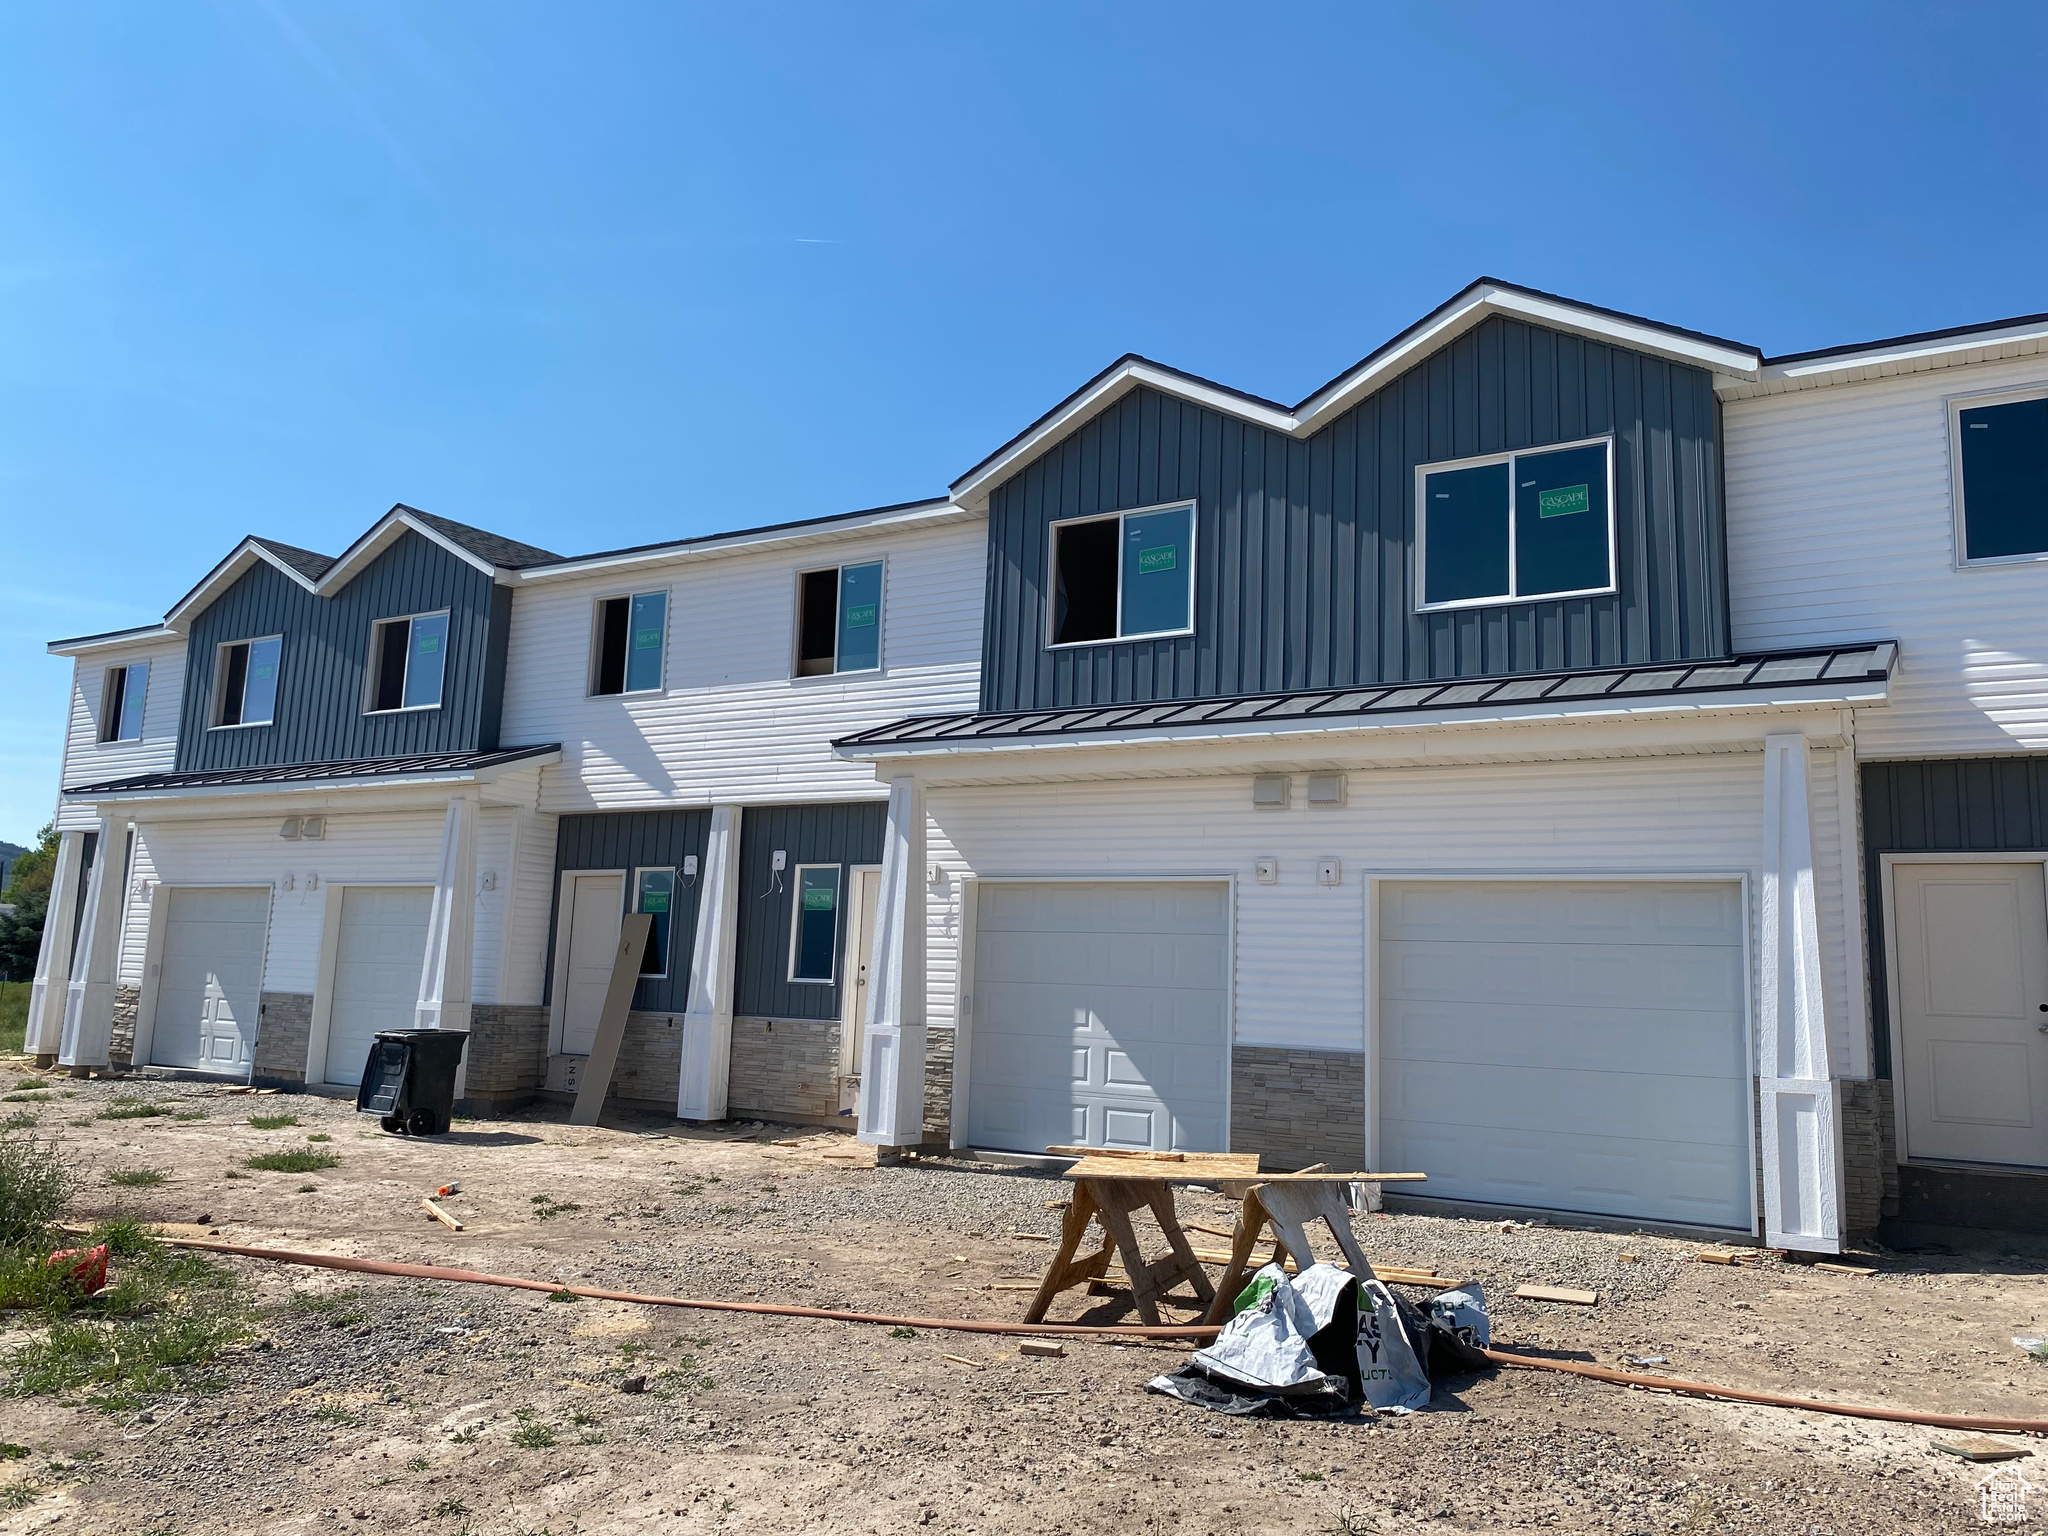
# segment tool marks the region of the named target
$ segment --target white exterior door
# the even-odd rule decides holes
[[[624,906],[624,876],[617,873],[572,875],[567,896],[570,908],[566,955],[558,983],[563,989],[562,1039],[560,1049],[563,1054],[588,1055],[593,1048],[618,950]]]
[[[171,887],[159,893],[169,904],[164,927],[150,1057],[158,1065],[239,1074],[249,1071],[257,1036],[270,895],[269,888],[223,889]]]
[[[1390,883],[1381,890],[1379,960],[1379,1168],[1427,1173],[1430,1196],[1743,1229],[1752,1227],[1744,917],[1740,885],[1711,882],[1466,882]]]
[[[881,886],[879,867],[861,867],[853,869],[853,907],[848,929],[849,954],[845,957],[843,973],[849,983],[846,989],[846,1014],[842,1027],[840,1110],[858,1110],[859,1076],[870,990],[870,975]]]
[[[2048,904],[2042,863],[1894,864],[1897,969],[1906,1105],[1906,1148],[1909,1157],[2048,1167]]]
[[[433,887],[344,887],[332,979],[324,1080],[330,1085],[359,1085],[372,1041],[378,1031],[415,1028],[433,895]]]
[[[1212,882],[1052,883],[982,882],[978,890],[967,1136],[975,1146],[1032,1152],[1060,1144],[1163,1150],[1228,1151],[1228,886]]]

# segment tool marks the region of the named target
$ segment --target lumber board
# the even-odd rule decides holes
[[[1156,1163],[1124,1158],[1089,1156],[1076,1161],[1065,1170],[1064,1177],[1070,1180],[1095,1179],[1124,1182],[1145,1181],[1180,1183],[1215,1183],[1222,1179],[1248,1177],[1256,1174],[1256,1154],[1214,1154],[1213,1158],[1229,1160],[1223,1166],[1191,1156],[1178,1163]]]
[[[1577,1289],[1536,1284],[1528,1284],[1520,1287],[1513,1293],[1517,1298],[1589,1306],[1598,1304],[1598,1292]]]
[[[622,917],[620,939],[590,1056],[586,1059],[579,1082],[579,1090],[569,1121],[574,1126],[596,1126],[608,1093],[622,1043],[634,990],[638,984],[641,961],[651,930],[652,916],[636,913]]]
[[[1187,1155],[1180,1151],[1157,1151],[1140,1149],[1096,1148],[1078,1145],[1050,1145],[1045,1150],[1047,1155],[1078,1157],[1109,1157],[1160,1162],[1183,1162]]]

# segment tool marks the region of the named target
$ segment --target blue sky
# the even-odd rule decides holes
[[[1890,6],[1060,5],[304,4],[286,0],[180,5],[13,6],[0,47],[0,837],[25,842],[52,808],[70,671],[44,640],[153,621],[246,531],[335,552],[397,500],[569,553],[928,496],[1114,357],[1131,350],[1291,402],[1483,272],[1787,352],[2048,308],[2048,164],[2039,152],[2048,6]]]

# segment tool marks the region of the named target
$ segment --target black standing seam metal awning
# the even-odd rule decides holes
[[[545,744],[480,753],[442,754],[148,774],[63,789],[65,796],[101,796],[208,787],[255,787],[337,780],[357,781],[426,775],[449,775],[476,771],[560,751],[560,744]]]
[[[1162,730],[1180,726],[1326,721],[1336,726],[1418,711],[1484,711],[1549,702],[1593,703],[1601,699],[1626,700],[1631,706],[1704,695],[1888,679],[1898,650],[1895,642],[1885,641],[1798,651],[1582,671],[1461,678],[1182,701],[1149,700],[1019,712],[914,716],[837,739],[835,749],[855,749],[940,743],[991,743],[1018,738],[1079,737],[1129,730]]]

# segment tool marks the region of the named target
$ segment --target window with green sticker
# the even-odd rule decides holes
[[[1478,459],[1420,466],[1417,471],[1417,606],[1423,609],[1603,592],[1614,590],[1611,503],[1611,439],[1496,455]]]
[[[281,658],[282,636],[223,643],[216,648],[213,718],[214,727],[237,727],[272,724],[274,720]]]
[[[1059,522],[1052,525],[1049,644],[1070,645],[1183,634],[1193,629],[1194,504],[1187,503]]]
[[[1961,563],[2032,559],[2048,553],[2048,395],[2037,391],[2025,397],[1976,398],[1954,402],[1952,422],[1954,481]]]
[[[802,676],[877,670],[881,667],[884,562],[872,561],[799,573],[797,596],[795,675]]]
[[[593,638],[590,691],[594,696],[657,691],[663,687],[666,636],[667,591],[655,591],[600,599],[597,605]]]
[[[675,891],[675,872],[673,868],[643,868],[635,871],[635,912],[649,915],[652,919],[647,947],[643,954],[640,970],[642,978],[662,978],[667,977],[673,903]]]
[[[832,984],[835,979],[842,866],[832,865],[797,865],[794,876],[794,903],[790,955],[790,981]]]

